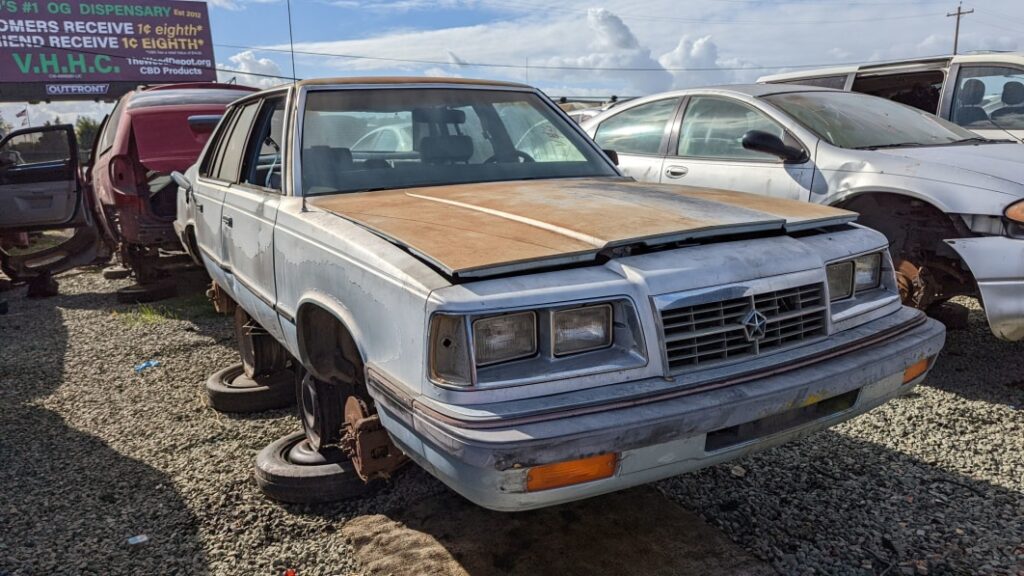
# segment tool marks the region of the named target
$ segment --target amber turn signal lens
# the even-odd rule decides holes
[[[903,383],[905,384],[917,378],[926,372],[929,366],[929,359],[926,358],[916,363],[905,369],[903,379]]]
[[[597,480],[610,477],[615,473],[618,457],[614,452],[586,458],[538,466],[529,469],[527,476],[527,491],[532,492],[545,490]]]
[[[1006,209],[1005,214],[1006,218],[1019,223],[1024,224],[1024,202],[1018,202]]]

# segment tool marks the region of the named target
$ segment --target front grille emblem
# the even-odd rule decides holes
[[[766,335],[766,330],[768,321],[766,316],[752,307],[743,318],[741,324],[744,330],[746,338],[749,342],[754,342],[763,339]]]

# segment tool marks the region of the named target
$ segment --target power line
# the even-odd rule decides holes
[[[584,66],[523,64],[505,63],[460,61],[400,58],[302,50],[294,50],[296,54],[325,57],[431,65],[458,66],[488,68],[523,69],[527,67],[532,70],[538,69],[568,71],[576,70],[581,71],[646,72],[700,72],[723,71],[763,70],[818,68],[863,64],[863,61],[790,65],[789,64],[752,66],[720,67],[606,67]],[[288,53],[292,51],[285,49],[225,44],[216,44],[217,47],[261,52]]]

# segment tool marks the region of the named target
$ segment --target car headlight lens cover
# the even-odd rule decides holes
[[[470,353],[466,327],[466,321],[463,316],[439,314],[433,317],[431,324],[431,340],[430,347],[432,376],[437,380],[450,384],[462,386],[470,385],[472,380],[470,361]]]
[[[608,304],[602,304],[552,312],[552,330],[553,352],[555,356],[560,356],[603,348],[612,345],[612,307]]]
[[[855,291],[869,290],[875,288],[880,284],[881,274],[881,253],[875,253],[859,257],[854,260],[855,264]]]
[[[882,254],[876,252],[845,261],[833,263],[827,266],[827,279],[831,301],[841,300],[852,296],[856,292],[874,289],[880,285]]]
[[[831,301],[841,300],[849,297],[853,295],[854,266],[854,261],[844,261],[842,262],[834,263],[827,266],[827,279],[829,292]]]
[[[483,318],[473,321],[473,334],[476,364],[482,366],[532,356],[537,352],[537,324],[535,311],[517,313]]]

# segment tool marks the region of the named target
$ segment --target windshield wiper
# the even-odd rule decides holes
[[[862,150],[873,150],[891,148],[911,147],[924,146],[930,145],[917,142],[904,142],[900,143],[885,144],[856,147],[853,149]]]
[[[970,137],[950,142],[950,144],[978,143],[984,144],[993,143],[999,143],[1016,142],[1016,140],[1004,139],[992,139],[981,137]]]

